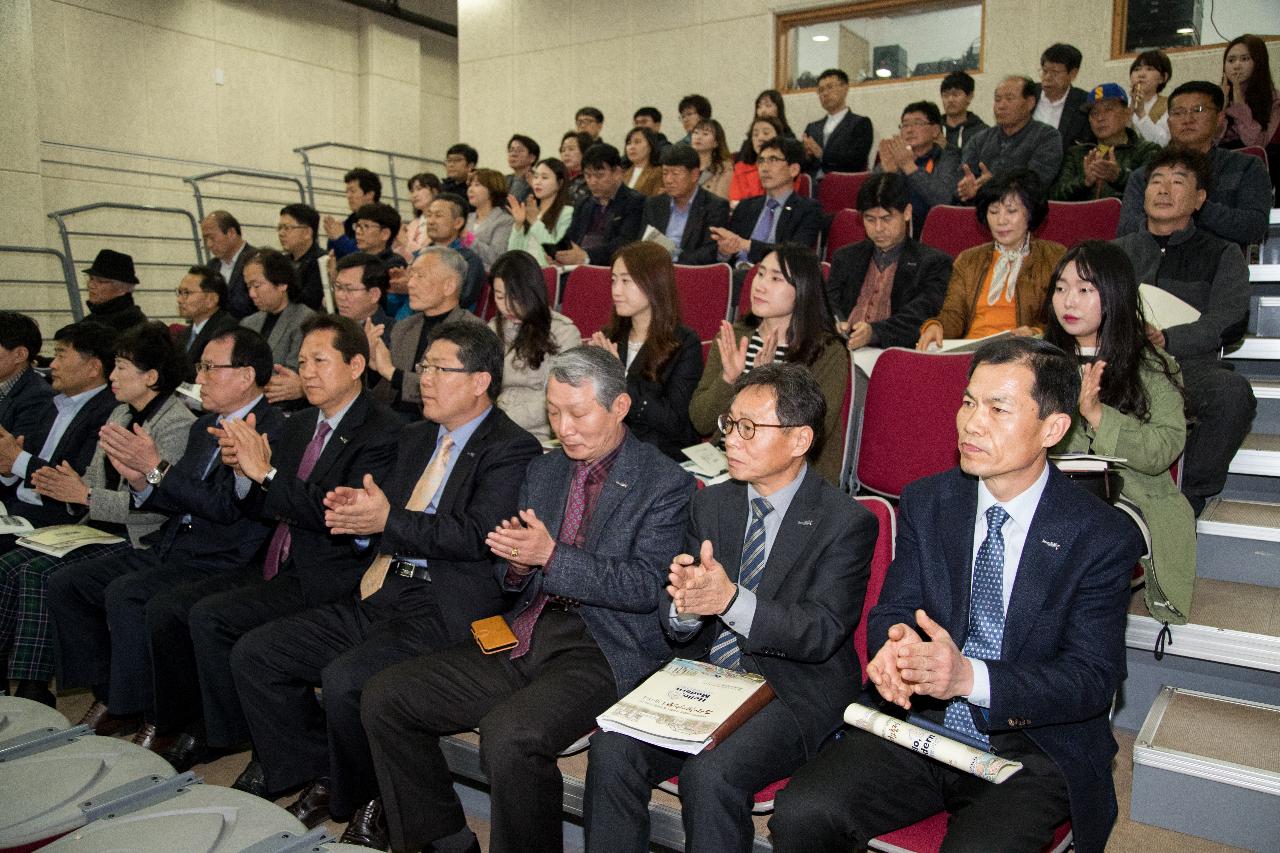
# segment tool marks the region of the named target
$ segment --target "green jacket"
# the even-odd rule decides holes
[[[1149,420],[1145,423],[1104,404],[1102,420],[1096,432],[1077,411],[1070,431],[1054,449],[1054,453],[1087,452],[1127,459],[1119,468],[1121,496],[1138,507],[1150,531],[1152,555],[1142,560],[1146,578],[1145,601],[1151,615],[1162,622],[1185,624],[1190,611],[1196,568],[1196,529],[1193,511],[1168,472],[1183,451],[1187,431],[1183,394],[1158,366],[1148,361],[1141,368],[1140,377],[1149,399]],[[1177,374],[1177,384],[1181,386],[1181,374]],[[1160,353],[1173,364],[1172,357]]]
[[[1115,182],[1104,184],[1100,197],[1095,195],[1095,188],[1085,185],[1084,166],[1085,156],[1096,147],[1095,143],[1073,145],[1065,153],[1060,171],[1050,190],[1050,198],[1059,201],[1084,201],[1108,197],[1123,198],[1129,175],[1135,170],[1146,165],[1161,149],[1158,145],[1143,139],[1131,128],[1126,128],[1127,142],[1115,147],[1115,158],[1121,170]]]

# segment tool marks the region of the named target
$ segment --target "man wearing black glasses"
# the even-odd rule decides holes
[[[653,746],[622,734],[601,732],[593,736],[584,807],[588,851],[647,851],[649,847],[649,797],[653,786],[678,774],[687,850],[749,851],[755,834],[751,814],[753,794],[796,770],[835,729],[858,687],[858,665],[852,632],[861,612],[878,527],[871,514],[830,485],[808,463],[819,454],[826,406],[822,390],[802,365],[771,362],[739,377],[731,409],[719,419],[733,481],[705,488],[692,500],[685,553],[674,557],[658,612],[679,656],[764,676],[777,696],[714,749],[693,755]]]

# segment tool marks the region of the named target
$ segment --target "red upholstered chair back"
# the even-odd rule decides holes
[[[746,274],[740,292],[738,302],[735,313],[734,319],[740,319],[746,316],[750,313],[751,304],[750,301],[752,284],[760,265],[756,264],[751,267]]]
[[[682,322],[695,331],[701,341],[709,341],[713,339],[722,321],[730,317],[730,311],[732,270],[726,263],[701,266],[675,265],[675,280]]]
[[[986,228],[978,224],[974,207],[950,205],[938,205],[931,208],[921,231],[920,238],[921,242],[945,252],[954,258],[966,249],[991,241],[992,237]]]
[[[848,173],[844,172],[829,172],[824,175],[818,183],[817,198],[825,213],[834,214],[843,209],[855,207],[855,202],[858,192],[871,173],[867,172]]]
[[[1238,149],[1240,153],[1256,157],[1262,160],[1265,168],[1269,167],[1269,159],[1265,148],[1258,146],[1249,146]]]
[[[1073,202],[1049,201],[1049,214],[1035,234],[1041,239],[1059,243],[1069,248],[1086,240],[1100,240],[1109,241],[1115,239],[1121,211],[1121,201],[1115,198],[1105,198],[1091,201]]]
[[[560,270],[553,266],[542,267],[543,276],[547,289],[547,297],[548,305],[554,310],[558,310]]]
[[[493,296],[492,281],[491,277],[486,276],[477,300],[477,315],[481,319],[487,322],[493,318],[496,314],[496,304]]]
[[[611,292],[611,271],[609,267],[585,265],[576,268],[568,275],[559,311],[574,322],[583,338],[587,339],[606,325],[610,318],[613,306]]]
[[[813,185],[811,176],[805,173],[801,173],[796,179],[794,183],[795,191],[806,198],[812,198],[813,194]]]
[[[932,354],[891,347],[880,356],[870,377],[858,441],[857,478],[861,487],[894,498],[900,497],[903,488],[914,480],[950,469],[958,460],[955,417],[966,386],[971,354]]]
[[[859,242],[865,238],[866,234],[860,215],[855,209],[842,209],[836,213],[828,232],[825,257],[829,262],[837,250],[847,245]]]
[[[860,663],[863,682],[866,678],[866,667],[869,660],[867,629],[867,619],[872,608],[876,603],[895,552],[896,534],[896,513],[891,504],[883,498],[876,496],[861,496],[856,499],[860,505],[874,514],[879,524],[879,530],[873,554],[866,593],[860,619],[854,634],[854,645]],[[880,644],[876,643],[877,650]]]

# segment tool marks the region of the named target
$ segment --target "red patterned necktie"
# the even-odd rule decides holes
[[[586,483],[590,469],[588,465],[583,464],[576,473],[572,482],[564,516],[557,541],[572,546],[576,541],[585,511],[586,495]],[[540,590],[531,603],[513,622],[512,629],[518,641],[511,655],[512,659],[519,658],[529,651],[534,627],[549,598],[547,593]]]
[[[269,581],[277,574],[282,563],[288,558],[291,544],[291,528],[285,521],[279,521],[273,534],[263,566],[263,578]],[[313,437],[306,448],[297,470],[297,478],[304,481],[310,476],[320,456],[324,446],[324,441],[331,429],[328,423],[322,420],[319,424]]]

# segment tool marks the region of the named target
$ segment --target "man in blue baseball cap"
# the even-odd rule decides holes
[[[1065,154],[1061,170],[1050,191],[1053,200],[1080,201],[1109,197],[1122,198],[1127,180],[1132,171],[1147,164],[1160,149],[1157,145],[1143,139],[1130,127],[1130,113],[1127,94],[1121,85],[1108,82],[1088,89],[1086,101],[1079,107],[1087,116],[1096,142],[1072,145]]]

